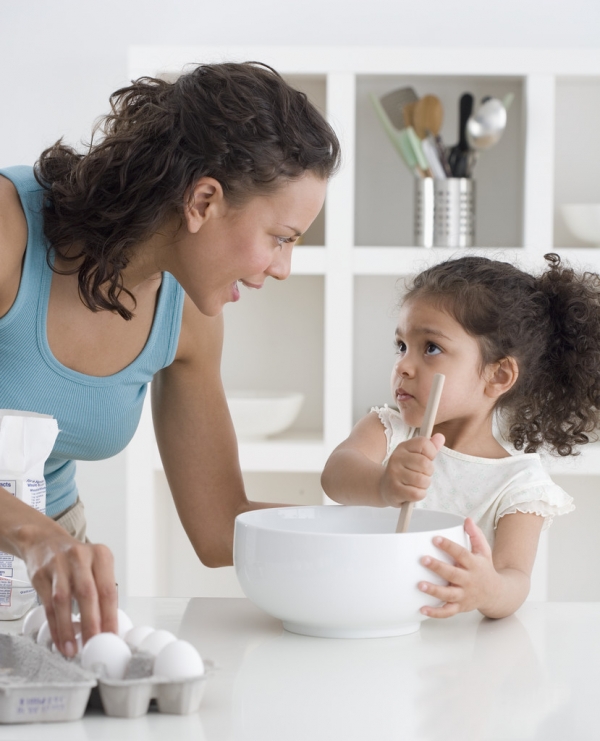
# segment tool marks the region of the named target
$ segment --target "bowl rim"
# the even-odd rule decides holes
[[[363,538],[383,537],[390,538],[398,535],[409,536],[419,536],[424,533],[451,530],[457,527],[463,527],[466,517],[457,514],[440,510],[417,509],[416,512],[431,512],[457,519],[455,524],[431,529],[404,533],[354,533],[320,532],[284,530],[271,526],[249,522],[244,522],[244,518],[251,517],[256,513],[262,513],[266,509],[257,509],[245,512],[236,516],[234,523],[234,541],[235,539],[235,531],[239,522],[240,526],[250,527],[255,530],[276,533],[284,533],[289,536],[296,536],[321,538],[326,537],[347,538],[359,536]],[[277,510],[297,510],[310,508],[314,509],[321,508],[343,507],[348,508],[374,510],[392,509],[396,508],[377,508],[366,505],[293,505],[289,507],[278,507],[266,508],[270,511]],[[401,509],[397,507],[398,516]]]

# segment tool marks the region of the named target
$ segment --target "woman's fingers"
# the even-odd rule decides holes
[[[117,598],[112,555],[109,549],[101,545],[85,544],[61,533],[59,538],[37,545],[28,565],[31,569],[32,582],[44,606],[52,638],[58,649],[66,656],[74,656],[77,651],[76,637],[72,623],[72,599],[76,599],[80,611],[83,643],[101,631],[118,633]]]
[[[94,545],[95,554],[93,574],[97,589],[101,623],[101,631],[118,633],[118,620],[117,616],[118,596],[114,573],[114,559],[111,551],[105,545]]]
[[[74,632],[71,618],[72,614],[71,603],[72,602],[70,585],[67,575],[63,572],[55,572],[53,579],[51,601],[55,627],[54,633],[49,620],[53,640],[58,649],[66,656],[71,657],[75,655],[77,651]]]
[[[73,584],[73,596],[77,601],[80,613],[82,637],[83,644],[94,635],[101,631],[101,618],[97,588],[94,577],[93,568],[94,555],[92,546],[88,544],[80,546],[86,551],[81,551],[78,547],[74,548],[71,572]]]

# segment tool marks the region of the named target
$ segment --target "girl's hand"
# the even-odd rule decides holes
[[[31,581],[44,606],[53,642],[61,653],[69,657],[74,656],[77,651],[75,636],[71,620],[71,602],[73,598],[77,600],[80,609],[83,643],[98,632],[117,632],[117,595],[114,574],[112,553],[105,545],[82,543],[72,537],[58,526],[53,525],[30,542],[23,550],[23,555]]]
[[[413,438],[398,445],[392,453],[384,470],[379,486],[380,496],[386,506],[400,507],[406,501],[418,501],[424,498],[434,470],[433,461],[445,441],[444,436],[438,432],[429,439],[422,437]]]
[[[471,518],[467,518],[464,527],[471,540],[471,551],[446,538],[436,537],[433,542],[436,546],[450,555],[455,561],[454,565],[427,556],[421,559],[422,564],[450,583],[446,586],[421,581],[418,588],[446,603],[438,608],[427,606],[420,609],[423,614],[436,618],[446,618],[461,612],[484,608],[492,602],[499,578],[492,560],[492,551],[483,533]]]

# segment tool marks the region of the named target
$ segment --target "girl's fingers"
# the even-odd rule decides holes
[[[448,603],[439,608],[427,606],[420,609],[421,613],[433,618],[446,618],[454,616],[460,612],[460,606],[456,603]]]
[[[404,468],[399,471],[394,473],[394,479],[396,484],[400,486],[425,490],[428,488],[430,481],[430,477],[421,472],[417,472],[406,468]]]
[[[462,585],[467,572],[463,569],[439,560],[426,556],[421,559],[421,564],[430,570],[437,574],[448,582],[454,584]]]
[[[471,518],[466,518],[464,526],[465,531],[470,539],[472,552],[491,556],[491,548],[483,532],[475,523]]]
[[[436,536],[433,540],[434,545],[445,552],[453,558],[455,562],[467,569],[472,560],[472,555],[470,551],[451,540],[444,538],[440,536]]]
[[[439,585],[426,582],[420,582],[418,586],[420,590],[446,603],[450,602],[458,604],[464,595],[464,590],[460,587],[450,585],[450,586]]]

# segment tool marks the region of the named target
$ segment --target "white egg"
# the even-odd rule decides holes
[[[178,639],[170,632],[166,630],[155,630],[144,639],[139,645],[139,651],[147,652],[155,656],[168,644]]]
[[[119,609],[117,610],[118,622],[118,629],[117,633],[120,638],[124,638],[127,632],[133,628],[133,623],[127,614],[123,610]]]
[[[111,679],[122,679],[124,675],[131,657],[131,651],[123,639],[113,633],[100,633],[89,639],[81,651],[81,664],[82,668],[90,670]]]
[[[52,639],[48,622],[44,621],[39,630],[37,636],[36,640],[38,644],[50,649],[52,643]]]
[[[154,675],[170,679],[181,679],[200,676],[204,674],[204,663],[198,652],[193,645],[186,641],[182,640],[177,640],[166,645],[157,655],[154,664]]]
[[[136,626],[132,628],[125,634],[124,639],[132,650],[138,649],[142,641],[156,630],[148,625],[142,625],[140,626]]]
[[[32,635],[38,632],[44,622],[46,622],[46,614],[43,605],[39,605],[28,612],[24,620],[22,628],[22,634],[26,636]]]

